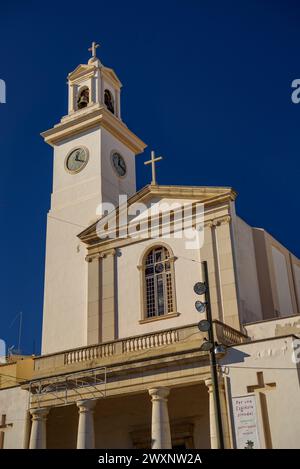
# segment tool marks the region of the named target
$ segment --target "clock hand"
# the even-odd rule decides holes
[[[80,162],[84,162],[84,160],[78,159],[78,156],[80,155],[76,154],[75,159],[75,161]]]

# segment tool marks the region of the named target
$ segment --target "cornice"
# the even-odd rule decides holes
[[[63,140],[88,129],[98,127],[103,127],[111,133],[132,151],[136,154],[143,152],[147,145],[132,132],[128,128],[122,121],[115,116],[103,106],[97,106],[95,109],[94,105],[89,111],[82,114],[78,114],[74,113],[72,116],[68,116],[57,125],[41,134],[45,141],[47,143],[53,146]]]

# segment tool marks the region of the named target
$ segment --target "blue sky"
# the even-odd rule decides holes
[[[119,1],[110,2],[99,0],[82,5],[73,1],[12,1],[1,5],[0,51],[0,77],[7,83],[7,104],[0,104],[0,140],[1,150],[0,199],[2,262],[0,272],[0,335],[10,345],[17,344],[18,322],[9,327],[16,314],[23,310],[22,350],[26,353],[39,352],[42,315],[46,217],[50,201],[52,170],[52,152],[38,134],[60,120],[67,110],[66,76],[80,63],[85,63],[89,56],[87,49],[94,39],[102,44],[99,54],[103,63],[115,70],[124,85],[122,95],[122,116],[129,127],[149,145],[147,153],[137,159],[137,179],[139,188],[150,181],[149,167],[142,165],[151,148],[165,156],[158,169],[158,182],[168,184],[233,186],[238,192],[237,209],[240,216],[254,226],[264,227],[299,257],[299,138],[300,106],[291,102],[291,81],[300,77],[300,2],[288,0],[249,0],[239,1],[209,0]]]

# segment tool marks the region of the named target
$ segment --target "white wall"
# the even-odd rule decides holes
[[[293,337],[286,337],[260,342],[246,344],[229,349],[226,357],[223,361],[225,376],[228,382],[232,397],[247,396],[247,386],[257,384],[257,372],[263,372],[265,383],[276,383],[276,388],[265,392],[267,400],[267,405],[273,449],[294,448],[300,449],[299,437],[300,429],[300,397],[299,376],[297,366],[292,362]],[[256,403],[258,414],[260,441],[263,449],[265,446],[265,441],[259,400],[257,395]]]
[[[5,431],[4,442],[4,449],[23,449],[27,422],[28,395],[27,391],[23,390],[19,387],[14,387],[0,390],[0,415],[6,415],[6,423],[11,423],[14,425]]]
[[[194,305],[195,301],[200,298],[193,292],[193,287],[196,282],[203,280],[199,263],[190,260],[200,261],[200,253],[194,250],[186,250],[183,239],[162,239],[157,242],[154,240],[147,240],[121,248],[120,254],[117,258],[118,284],[118,292],[119,334],[120,338],[128,336],[150,333],[150,332],[195,323],[202,319],[204,315],[197,312]],[[142,255],[146,248],[159,243],[161,240],[170,246],[177,258],[175,262],[175,272],[177,307],[177,311],[181,314],[177,317],[144,324],[138,324],[142,317],[140,293],[140,273],[137,267],[140,263]]]
[[[42,346],[42,353],[46,354],[86,345],[87,341],[87,264],[85,260],[86,252],[85,248],[80,242],[77,235],[99,218],[99,206],[102,200],[118,203],[118,193],[127,193],[131,196],[135,191],[135,168],[134,153],[105,130],[97,128],[79,134],[76,138],[66,140],[54,148],[54,161],[53,192],[51,202],[51,209],[48,215],[47,226],[45,282]],[[74,174],[68,173],[65,169],[65,158],[72,149],[83,145],[89,149],[89,161],[81,172]],[[122,154],[126,162],[128,172],[126,177],[121,179],[116,175],[111,164],[110,155],[112,150],[117,150]]]
[[[101,163],[102,185],[102,195],[104,202],[105,200],[114,201],[117,207],[119,204],[118,194],[126,194],[129,196],[133,195],[136,191],[135,159],[135,154],[116,138],[109,133],[106,129],[102,129],[101,151],[102,153]],[[113,168],[111,160],[111,153],[115,151],[119,153],[123,156],[126,164],[127,172],[124,177],[118,177]]]

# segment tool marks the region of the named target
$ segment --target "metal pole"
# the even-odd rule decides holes
[[[19,327],[18,344],[18,353],[21,354],[21,340],[22,324],[22,317],[23,313],[21,311],[20,314],[20,318]]]
[[[215,351],[215,346],[213,326],[211,310],[210,305],[210,294],[209,287],[208,274],[207,261],[202,262],[204,272],[204,276],[206,287],[206,291],[205,295],[206,299],[206,308],[207,320],[210,324],[210,328],[208,332],[208,337],[209,341],[213,344],[213,346],[210,352],[210,362],[212,385],[214,399],[215,413],[216,425],[218,444],[219,449],[225,449],[224,438],[222,422],[221,409],[219,390],[219,385],[217,369],[217,363]]]

